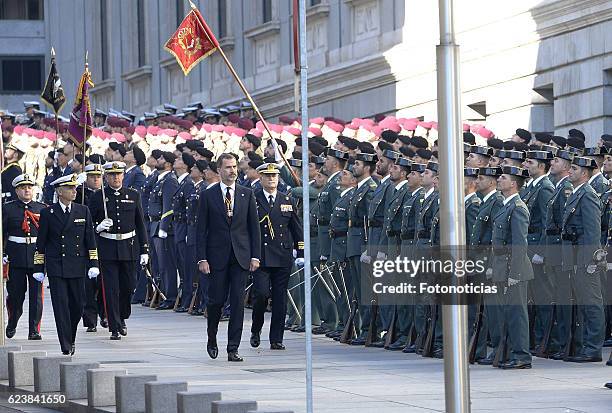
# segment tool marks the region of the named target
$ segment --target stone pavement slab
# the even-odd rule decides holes
[[[239,352],[246,360],[242,363],[227,363],[224,352],[227,336],[227,323],[221,323],[218,338],[221,354],[217,360],[208,359],[205,348],[206,319],[167,311],[156,311],[134,304],[131,318],[127,322],[129,335],[120,341],[110,341],[108,332],[98,327],[98,333],[86,333],[83,326],[77,334],[76,353],[72,360],[83,362],[98,361],[104,367],[128,370],[128,374],[156,374],[160,380],[188,381],[190,391],[221,392],[224,400],[257,400],[259,409],[284,409],[305,413],[305,369],[304,334],[285,332],[286,351],[271,351],[267,342],[269,313],[266,319],[260,348],[253,349],[249,347],[250,311],[246,310],[242,344]],[[411,412],[442,412],[444,408],[444,388],[443,361],[377,349],[342,345],[324,337],[315,336],[313,340],[314,409],[318,413],[347,412],[380,413]],[[612,411],[612,391],[601,387],[607,381],[612,381],[612,368],[602,363],[580,365],[535,358],[532,370],[504,371],[484,366],[470,366],[472,407],[474,412],[505,412],[572,413],[576,412],[603,413]],[[49,295],[45,293],[45,307],[41,331],[43,341],[27,341],[27,313],[22,316],[15,338],[7,341],[6,345],[21,345],[24,350],[47,351],[49,356],[61,354],[57,339]],[[610,349],[606,349],[603,357],[608,358]]]

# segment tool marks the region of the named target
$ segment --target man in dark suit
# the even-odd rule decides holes
[[[48,274],[53,309],[60,346],[63,354],[74,354],[77,327],[83,313],[84,295],[84,280],[87,275],[90,279],[99,276],[98,259],[93,225],[90,213],[87,207],[75,203],[77,179],[76,174],[62,177],[52,182],[57,191],[58,202],[41,211],[34,263],[34,278],[41,283]]]
[[[20,174],[13,180],[12,185],[16,191],[17,198],[3,205],[2,221],[3,237],[6,242],[5,257],[3,257],[9,264],[6,305],[8,314],[8,322],[6,328],[6,335],[9,339],[14,336],[19,319],[23,313],[23,303],[25,298],[26,288],[29,293],[29,340],[40,340],[40,323],[43,309],[42,292],[42,284],[32,277],[34,266],[33,260],[38,227],[38,221],[40,212],[46,205],[32,200],[34,180],[27,174]]]
[[[216,335],[223,305],[229,292],[230,300],[230,318],[228,328],[228,340],[227,349],[229,361],[243,361],[238,352],[242,331],[244,311],[244,298],[247,273],[256,271],[259,267],[260,259],[260,233],[255,196],[250,189],[236,185],[237,171],[236,157],[226,153],[220,155],[217,160],[217,168],[222,181],[218,184],[214,185],[203,192],[198,219],[197,243],[198,265],[200,271],[210,276],[207,335],[208,333],[207,352],[213,360],[218,354]]]
[[[292,252],[294,248],[297,252],[296,265],[303,266],[303,254],[304,246],[301,220],[297,213],[297,208],[288,195],[277,190],[280,171],[276,164],[270,163],[261,166],[257,169],[260,174],[262,186],[262,190],[255,192],[261,233],[263,234],[263,241],[261,253],[261,267],[253,276],[254,297],[252,317],[253,320],[250,343],[252,347],[258,347],[260,343],[260,335],[264,320],[264,315],[271,289],[272,303],[272,315],[269,334],[270,346],[271,350],[284,350],[283,339],[289,277],[294,260]]]
[[[127,329],[125,321],[131,315],[131,300],[136,284],[136,264],[139,260],[141,266],[148,264],[148,244],[143,215],[141,208],[139,192],[123,186],[125,163],[117,161],[105,163],[104,167],[106,182],[105,190],[95,192],[90,199],[89,207],[97,234],[97,243],[99,247],[100,265],[102,271],[101,280],[111,336],[110,340],[120,340],[120,335],[127,336]]]

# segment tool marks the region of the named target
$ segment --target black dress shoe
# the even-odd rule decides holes
[[[102,328],[108,328],[108,321],[105,319],[101,319],[100,324]]]
[[[210,340],[210,338],[207,344],[207,352],[210,358],[212,359],[216,359],[218,355],[218,349],[217,345],[216,340]]]
[[[612,358],[610,359],[606,362],[607,367],[608,366],[611,366],[612,368]]]
[[[435,348],[432,354],[432,358],[441,359],[443,359],[443,349],[441,348],[437,348],[436,350]]]
[[[400,338],[386,348],[387,350],[394,351],[400,351],[404,349],[406,345],[406,340]]]
[[[366,339],[362,337],[357,337],[349,342],[350,345],[356,345],[354,346],[361,345],[365,345]]]
[[[71,354],[70,351],[62,351],[62,354],[65,355],[70,355]]]
[[[203,311],[198,309],[194,309],[190,314],[190,315],[195,316],[201,316],[203,315]]]
[[[312,329],[312,334],[317,335],[326,334],[331,331],[327,328],[328,327],[320,326]]]
[[[110,338],[110,340],[121,340],[121,337],[118,332],[112,332]]]
[[[28,339],[29,340],[42,340],[42,339],[41,335],[37,332],[33,332],[29,334]]]
[[[603,344],[603,347],[612,347],[612,338],[609,338],[605,340]]]
[[[480,359],[476,361],[477,364],[482,365],[492,365],[493,363],[493,357],[485,357],[487,358]]]
[[[243,358],[236,352],[229,352],[228,355],[228,361],[231,362],[242,362],[243,360]]]
[[[412,345],[406,345],[403,350],[402,348],[402,353],[410,354],[412,353],[416,353],[416,345],[414,344],[410,344]]]
[[[284,345],[281,343],[271,343],[270,345],[270,349],[273,350],[284,350],[286,349]]]
[[[296,326],[290,330],[293,332],[300,333],[306,332],[305,331],[305,326]]]
[[[93,332],[97,332],[97,327],[93,326],[95,327],[88,327],[86,331],[86,332],[90,333]]]
[[[505,370],[508,369],[531,369],[532,365],[530,362],[523,362],[515,360],[512,360],[508,362],[501,365],[500,367]]]
[[[12,338],[15,334],[16,333],[16,329],[9,329],[7,326],[6,331],[6,337],[8,338]]]
[[[565,357],[565,353],[560,351],[561,352],[552,353],[554,354],[549,355],[549,359],[556,360],[563,360]]]
[[[174,309],[175,312],[180,313],[184,313],[188,311],[188,309],[184,307],[181,306]]]
[[[119,334],[122,336],[127,336],[127,328],[126,326],[122,326],[119,331]]]
[[[168,310],[173,309],[173,306],[171,304],[167,303],[164,303],[160,305],[155,309],[158,310]]]
[[[251,333],[250,342],[251,347],[255,348],[259,347],[260,343],[260,332],[255,332],[257,333]]]
[[[609,388],[607,389],[612,389],[612,382],[610,382],[605,384],[604,383],[604,387]]]
[[[591,356],[579,355],[577,356],[573,356],[565,358],[564,361],[569,362],[580,363],[597,362],[601,362],[602,360],[601,356]]]
[[[70,355],[74,355],[75,351],[75,343],[72,343],[71,346]]]
[[[230,317],[230,315],[228,314],[223,314],[220,319],[220,322],[227,321],[229,321]]]
[[[287,330],[291,330],[294,326],[292,323],[288,322],[284,324],[284,330],[289,331]]]
[[[384,348],[385,342],[385,340],[383,339],[380,340],[375,342],[374,341],[371,345],[371,347],[378,348]]]

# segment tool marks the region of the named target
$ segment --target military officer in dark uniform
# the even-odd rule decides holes
[[[513,166],[502,166],[502,174],[498,179],[498,188],[504,197],[503,206],[493,219],[492,245],[494,250],[491,265],[487,272],[491,279],[498,284],[499,303],[502,307],[502,317],[499,321],[502,326],[501,340],[506,340],[507,344],[510,349],[510,356],[508,361],[499,366],[503,369],[526,369],[531,368],[531,355],[529,351],[529,323],[527,311],[527,281],[533,279],[533,272],[527,252],[527,238],[529,222],[529,211],[519,195],[519,190],[524,186],[524,181],[529,175],[525,169]]]
[[[131,313],[131,300],[136,284],[136,262],[146,266],[148,262],[148,242],[140,200],[140,194],[135,190],[123,187],[125,164],[119,161],[115,161],[104,164],[105,177],[107,185],[101,190],[94,193],[90,199],[89,206],[97,235],[98,254],[100,258],[101,284],[103,291],[111,336],[110,340],[117,340],[121,339],[120,335],[127,336],[127,328],[125,324]]]
[[[253,277],[254,296],[250,345],[257,348],[260,343],[260,337],[267,302],[271,290],[272,304],[272,312],[269,337],[271,350],[284,350],[283,338],[289,276],[294,261],[292,250],[297,250],[296,266],[304,266],[303,253],[304,246],[301,220],[297,213],[297,209],[289,196],[277,190],[280,170],[276,164],[270,163],[262,165],[258,169],[262,185],[262,190],[256,192],[255,196],[262,237],[261,250],[261,265]]]
[[[191,169],[195,163],[195,159],[189,153],[184,153],[176,159],[173,166],[178,182],[178,186],[172,197],[172,224],[174,232],[174,242],[176,259],[181,286],[180,290],[179,302],[174,311],[182,313],[188,311],[192,295],[192,283],[191,272],[187,269],[188,263],[186,259],[187,216],[186,205],[186,194],[191,192],[193,187],[193,181],[190,176]]]
[[[41,211],[34,263],[34,278],[41,283],[48,274],[54,316],[62,354],[74,354],[77,328],[83,312],[84,298],[84,277],[95,278],[99,275],[98,260],[93,223],[88,208],[73,202],[76,196],[77,175],[62,177],[52,182],[58,196],[58,202]]]
[[[176,157],[172,152],[163,152],[157,162],[157,167],[160,172],[156,183],[151,192],[148,206],[151,225],[150,230],[158,261],[159,272],[162,283],[161,287],[167,300],[160,304],[156,309],[161,310],[173,309],[177,294],[177,264],[174,241],[172,199],[179,185],[177,179],[172,170]]]
[[[16,199],[16,191],[12,184],[13,180],[19,175],[22,174],[22,170],[18,163],[25,153],[27,149],[21,144],[11,142],[6,147],[4,155],[4,161],[5,165],[1,172],[2,203],[4,203]]]
[[[573,160],[568,178],[574,187],[566,202],[562,223],[562,260],[563,270],[569,270],[571,275],[571,285],[583,326],[583,333],[577,338],[575,355],[567,355],[563,361],[576,362],[598,362],[602,360],[602,349],[604,338],[604,326],[605,322],[601,289],[601,280],[595,260],[595,254],[600,248],[601,209],[599,199],[595,191],[588,182],[597,168],[595,161],[584,157],[576,156]]]
[[[84,171],[86,177],[84,185],[77,186],[77,196],[74,202],[84,205],[88,205],[90,197],[97,190],[101,188],[102,182],[102,165],[98,164],[90,164],[85,166]]]
[[[3,204],[3,237],[5,244],[5,265],[9,265],[6,304],[8,315],[8,322],[6,328],[6,335],[9,339],[14,336],[19,319],[22,315],[26,289],[29,291],[29,340],[40,340],[40,323],[43,309],[42,284],[33,278],[34,264],[34,252],[38,231],[40,212],[46,205],[32,200],[34,182],[28,174],[20,174],[13,180],[12,185],[16,191],[16,199]]]
[[[186,221],[187,225],[186,246],[186,254],[185,254],[187,277],[192,280],[193,286],[192,295],[195,294],[195,299],[186,297],[183,301],[188,306],[193,300],[194,304],[190,314],[195,316],[202,315],[207,303],[208,278],[198,270],[197,266],[196,257],[197,222],[201,192],[206,189],[206,183],[203,178],[208,167],[208,162],[204,160],[197,160],[191,171],[190,176],[193,181],[193,185],[188,193],[185,193],[186,203]]]

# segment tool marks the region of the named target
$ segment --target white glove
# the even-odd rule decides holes
[[[326,261],[329,259],[325,256],[321,255],[320,257],[320,261]]]
[[[159,238],[166,239],[168,236],[167,232],[161,229],[159,229],[159,233],[158,234]]]
[[[294,259],[297,258],[297,250],[293,249],[292,251],[292,255]]]
[[[140,257],[140,265],[145,266],[148,264],[149,260],[149,255],[147,254],[141,254]]]
[[[99,233],[105,231],[106,231],[112,227],[113,225],[113,220],[109,218],[105,218],[97,226],[96,228],[96,232]]]
[[[597,270],[597,265],[595,264],[589,264],[586,269],[588,274],[594,274]]]
[[[88,270],[88,274],[87,274],[90,279],[96,278],[99,274],[100,272],[98,268],[97,267],[93,267]]]
[[[544,262],[544,258],[538,254],[535,254],[532,259],[532,263],[537,265],[538,264],[543,264]]]
[[[295,259],[295,265],[298,267],[303,267],[304,265],[304,258],[303,258],[300,257]]]
[[[7,265],[9,261],[8,256],[3,256],[2,261],[4,265]]]
[[[508,286],[513,286],[519,283],[521,281],[512,278],[508,278]]]
[[[33,278],[37,281],[42,283],[45,277],[45,274],[41,272],[38,272],[33,274]]]
[[[377,253],[376,260],[379,261],[385,260],[387,257],[387,256],[384,252],[380,251],[378,252]]]
[[[367,251],[365,251],[361,254],[360,261],[363,263],[367,264],[371,264],[372,260],[372,259],[368,254],[367,256]]]

